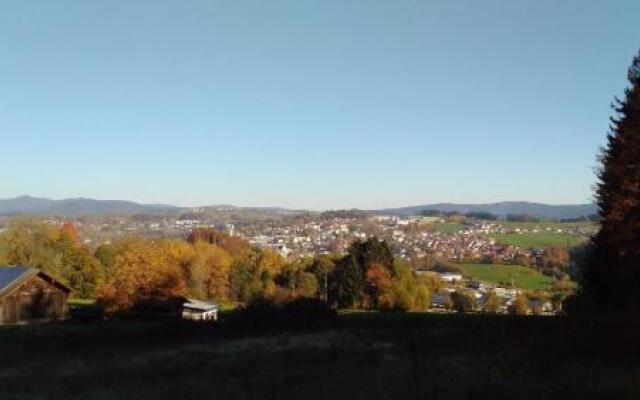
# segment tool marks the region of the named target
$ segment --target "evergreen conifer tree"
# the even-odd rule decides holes
[[[634,59],[628,71],[629,87],[625,90],[623,99],[616,98],[612,107],[616,114],[611,119],[611,127],[607,139],[607,143],[600,156],[601,165],[598,174],[598,182],[595,195],[599,209],[601,228],[590,244],[589,255],[583,270],[582,294],[593,308],[609,311],[640,310],[640,52]]]

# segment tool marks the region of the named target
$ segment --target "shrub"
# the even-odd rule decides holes
[[[414,310],[424,310],[428,309],[431,305],[431,295],[426,285],[420,284],[416,289],[414,296]]]
[[[453,309],[459,312],[471,312],[475,310],[477,306],[475,296],[470,292],[466,290],[458,290],[451,294],[452,305]]]
[[[494,291],[491,291],[486,294],[484,301],[483,307],[483,311],[489,313],[498,313],[502,305],[501,301]]]
[[[394,290],[394,294],[395,300],[393,308],[398,311],[407,311],[412,310],[414,306],[413,299],[411,295],[408,290],[403,287],[395,287]]]
[[[511,314],[520,315],[527,315],[529,312],[528,300],[526,296],[522,294],[518,294],[515,300],[511,306],[509,310]]]

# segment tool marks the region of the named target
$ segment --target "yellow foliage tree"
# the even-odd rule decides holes
[[[229,275],[233,259],[224,249],[218,246],[199,241],[194,244],[194,257],[190,272],[190,281],[193,286],[193,291],[196,296],[206,297],[220,301],[226,301],[229,297]]]
[[[270,249],[264,249],[259,252],[257,260],[258,271],[262,271],[266,270],[273,275],[275,275],[283,270],[286,265],[286,260],[276,252]]]
[[[186,294],[186,287],[180,267],[176,260],[175,255],[168,255],[166,243],[144,240],[137,240],[130,243],[116,258],[113,279],[102,287],[100,292],[99,301],[107,314],[113,314],[131,311],[139,305],[152,300],[176,297]]]

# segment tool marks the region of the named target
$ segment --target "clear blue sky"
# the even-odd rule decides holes
[[[28,194],[55,198],[86,197],[195,205],[222,203],[309,208],[366,208],[409,205],[443,201],[464,202],[527,200],[554,203],[578,203],[590,201],[597,150],[604,142],[612,98],[625,88],[626,69],[640,45],[640,1],[624,1],[474,1],[126,1],[0,1],[0,198]]]

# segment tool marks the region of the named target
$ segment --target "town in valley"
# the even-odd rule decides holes
[[[519,294],[528,293],[526,313],[553,314],[561,310],[561,301],[574,290],[573,253],[597,231],[597,224],[587,216],[565,220],[536,219],[528,215],[495,216],[488,213],[462,213],[424,210],[416,216],[354,210],[314,212],[264,208],[244,208],[228,206],[184,208],[179,211],[157,214],[111,215],[92,215],[68,217],[33,217],[49,225],[59,227],[71,223],[78,232],[84,245],[93,249],[132,236],[142,236],[153,239],[173,238],[184,239],[194,230],[211,229],[245,241],[257,248],[272,250],[290,263],[320,256],[343,256],[352,243],[374,237],[386,242],[396,258],[409,264],[415,275],[432,281],[436,290],[431,296],[431,310],[444,312],[454,309],[451,295],[461,291],[475,300],[465,311],[481,311],[489,293],[500,299],[497,312],[509,313]],[[12,218],[7,216],[0,220],[0,234],[7,229]]]

